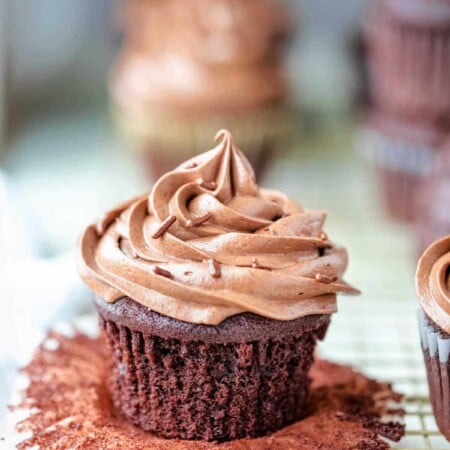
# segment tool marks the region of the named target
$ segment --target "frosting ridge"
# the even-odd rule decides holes
[[[450,235],[440,239],[429,246],[425,251],[419,261],[416,274],[416,286],[420,304],[430,319],[446,332],[450,334]]]
[[[313,314],[329,314],[336,311],[336,292],[357,293],[355,289],[341,279],[348,263],[346,250],[332,243],[322,229],[325,218],[325,212],[306,210],[280,192],[259,188],[256,184],[253,170],[243,153],[236,146],[229,131],[221,130],[215,138],[219,143],[215,148],[188,161],[159,179],[150,194],[131,201],[106,214],[100,222],[89,226],[81,237],[78,255],[80,274],[91,289],[108,302],[127,296],[157,312],[176,319],[193,323],[216,324],[235,314],[250,312],[273,319],[290,320]]]

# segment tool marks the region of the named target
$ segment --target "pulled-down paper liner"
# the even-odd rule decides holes
[[[15,442],[6,437],[8,446],[18,445],[19,449],[39,448],[48,450],[64,448],[88,448],[94,450],[109,448],[119,448],[179,450],[263,450],[274,449],[335,450],[366,449],[384,450],[390,448],[393,441],[398,441],[404,435],[404,427],[400,422],[404,412],[399,406],[401,396],[393,391],[390,385],[372,380],[348,367],[324,361],[316,361],[311,371],[312,387],[309,416],[269,436],[256,439],[243,439],[221,444],[202,441],[188,441],[163,439],[132,425],[113,409],[105,384],[107,365],[105,361],[105,342],[100,338],[91,338],[79,332],[69,337],[52,332],[37,350],[31,362],[21,373],[28,380],[12,410],[23,414],[13,422],[17,432],[13,437]]]

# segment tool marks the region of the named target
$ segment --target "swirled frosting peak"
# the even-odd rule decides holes
[[[280,192],[258,188],[253,171],[246,157],[235,145],[230,132],[223,130],[216,135],[217,147],[188,161],[165,175],[155,184],[151,193],[122,205],[108,213],[99,222],[88,227],[80,240],[79,263],[81,276],[94,292],[109,303],[126,296],[161,314],[190,323],[217,324],[230,316],[249,311],[271,319],[289,320],[312,314],[328,314],[336,311],[336,292],[354,293],[358,292],[341,279],[347,264],[346,250],[332,243],[322,229],[325,218],[325,212],[306,210]]]
[[[416,276],[416,286],[420,304],[425,312],[433,322],[446,332],[450,334],[450,235],[431,244],[425,251],[419,261]]]

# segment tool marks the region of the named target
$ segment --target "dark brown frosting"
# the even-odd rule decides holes
[[[444,331],[450,334],[450,235],[431,244],[425,251],[419,261],[416,276],[416,286],[420,303],[423,309],[430,319]]]
[[[198,112],[212,108],[221,111],[235,110],[278,102],[285,96],[286,82],[280,61],[291,26],[287,8],[277,0],[219,0],[212,2],[205,0],[195,0],[187,3],[179,0],[167,0],[163,2],[133,1],[129,7],[126,16],[126,33],[125,42],[112,77],[111,89],[113,97],[119,105],[134,109],[159,108]]]
[[[230,132],[223,130],[215,138],[221,140],[217,147],[192,159],[160,178],[150,194],[134,200],[107,213],[100,222],[87,228],[80,241],[79,266],[81,275],[90,288],[106,301],[111,302],[126,296],[163,315],[187,322],[203,324],[218,324],[228,317],[248,311],[271,319],[288,320],[314,314],[328,314],[336,311],[336,292],[354,293],[358,292],[341,279],[348,263],[346,250],[331,243],[322,229],[325,218],[325,212],[306,210],[280,192],[260,188],[256,185],[253,171],[245,156],[234,144]]]

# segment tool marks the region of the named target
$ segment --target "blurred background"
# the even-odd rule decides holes
[[[130,49],[138,48],[142,59],[160,32],[169,40],[171,22],[157,23],[155,35],[145,36],[145,27],[123,3],[117,0],[5,0],[0,3],[0,379],[0,405],[6,404],[15,367],[25,361],[42,336],[43,330],[57,322],[90,311],[89,294],[79,282],[72,255],[79,234],[88,223],[119,202],[151,189],[152,179],[145,165],[159,164],[140,158],[142,152],[130,150],[129,137],[117,122],[117,95],[126,96],[123,89],[118,95],[112,84],[112,74],[136,64],[127,60]],[[375,0],[347,0],[337,3],[330,0],[278,0],[290,18],[282,55],[272,62],[281,66],[289,87],[282,104],[286,106],[280,127],[288,124],[286,135],[277,143],[260,183],[286,192],[308,208],[328,210],[327,234],[347,247],[351,256],[348,280],[372,299],[390,295],[404,301],[411,315],[415,314],[414,271],[419,251],[431,237],[419,235],[416,217],[413,206],[420,195],[410,187],[431,170],[434,149],[441,146],[442,136],[450,132],[448,114],[450,102],[441,106],[443,119],[431,110],[430,121],[420,121],[422,105],[402,106],[408,99],[407,81],[397,86],[393,68],[387,81],[381,79],[376,64],[390,64],[392,53],[383,60],[384,44],[366,24],[377,20],[394,47],[396,26],[435,29],[436,14],[428,14],[424,23],[406,13],[382,11],[373,19]],[[441,54],[443,70],[431,84],[444,86],[440,100],[446,102],[445,87],[450,87],[449,53]],[[391,83],[400,96],[398,104],[390,105],[391,95],[382,90]],[[443,33],[450,34],[450,16],[440,15]],[[137,8],[157,2],[136,0]],[[429,217],[439,216],[446,227],[442,211],[434,211]],[[375,48],[370,65],[367,61],[368,48]],[[208,132],[209,144],[202,151],[213,147],[213,134]],[[421,86],[412,82],[416,97]],[[412,55],[420,67],[421,56]],[[431,67],[425,55],[422,64]],[[433,105],[424,104],[426,114]],[[341,303],[359,301],[344,298]],[[214,50],[220,52],[220,40]]]
[[[37,0],[7,1],[2,13],[1,106],[2,127],[1,166],[19,188],[41,231],[41,249],[47,256],[70,249],[84,224],[106,207],[149,186],[139,178],[141,173],[114,129],[107,90],[107,80],[122,39],[118,16],[120,2],[102,0],[73,2],[66,0],[48,6]],[[349,49],[356,34],[367,0],[348,0],[337,10],[330,1],[303,1],[290,2],[298,29],[292,39],[288,52],[289,76],[292,82],[292,102],[304,111],[303,121],[295,127],[327,127],[324,121],[347,120],[354,112],[353,103],[357,82]],[[293,150],[299,154],[308,152],[298,146]]]

